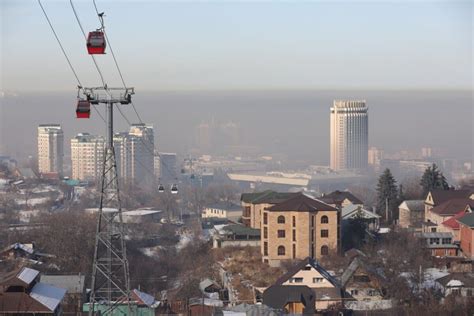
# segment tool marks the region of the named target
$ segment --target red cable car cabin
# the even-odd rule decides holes
[[[89,32],[89,34],[87,40],[87,49],[89,54],[105,54],[106,42],[104,34],[102,31],[92,31],[94,32]]]
[[[87,100],[78,100],[76,112],[76,117],[79,118],[90,118],[90,102]]]

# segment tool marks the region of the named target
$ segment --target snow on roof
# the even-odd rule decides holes
[[[140,291],[136,289],[133,290],[133,291],[136,296],[146,305],[148,306],[152,306],[155,302],[155,298],[151,295],[148,294]]]
[[[119,211],[115,208],[102,208],[102,211],[105,213],[109,213],[115,212]],[[99,211],[99,208],[88,208],[84,210],[89,213],[94,213]],[[122,209],[122,212],[124,212],[126,211]]]
[[[130,211],[126,211],[121,214],[124,216],[142,216],[146,215],[162,213],[164,211],[158,210],[132,210]]]
[[[465,284],[459,280],[450,280],[447,284],[448,287],[461,287]]]
[[[29,284],[38,276],[39,272],[39,271],[25,267],[24,267],[17,276],[17,278],[26,283]]]
[[[37,283],[31,291],[30,296],[37,301],[48,308],[52,311],[54,311],[62,300],[66,292],[66,289],[55,287],[47,284],[41,283]]]
[[[380,227],[378,231],[379,234],[383,234],[388,233],[392,230],[391,229],[387,227]]]

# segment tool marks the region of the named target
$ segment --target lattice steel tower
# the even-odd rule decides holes
[[[133,88],[109,88],[105,87],[94,88],[81,88],[84,94],[91,104],[105,104],[107,112],[106,122],[107,126],[107,136],[101,181],[101,193],[96,232],[91,291],[89,310],[89,315],[94,315],[99,312],[103,315],[111,315],[118,305],[126,305],[130,315],[131,309],[129,274],[129,268],[126,253],[120,196],[113,138],[113,110],[115,104],[129,104],[131,100],[131,95],[135,93]]]

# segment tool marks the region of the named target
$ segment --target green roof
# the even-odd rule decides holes
[[[253,193],[245,193],[241,195],[241,201],[248,203],[257,204],[262,204],[266,203],[270,204],[274,204],[282,202],[297,195],[299,193],[283,192],[277,192],[269,190],[263,192]]]
[[[224,227],[223,226],[223,230],[227,231],[233,234],[238,235],[258,236],[260,236],[260,230],[258,229],[251,228],[243,225],[237,224],[232,224]]]
[[[474,213],[469,213],[458,219],[458,222],[472,228],[474,227]]]
[[[248,203],[250,203],[254,201],[254,200],[263,196],[269,193],[273,192],[274,191],[267,190],[266,191],[260,192],[249,193],[245,193],[241,194],[241,201]]]

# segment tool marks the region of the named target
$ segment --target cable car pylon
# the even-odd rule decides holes
[[[105,104],[106,111],[107,138],[106,142],[102,169],[100,202],[98,212],[95,241],[91,290],[89,308],[89,315],[112,315],[119,305],[127,305],[131,315],[130,280],[128,262],[126,254],[121,204],[116,161],[113,139],[114,132],[113,127],[113,113],[115,104],[129,104],[135,88],[109,88],[105,86],[94,88],[82,88],[82,92],[91,104]]]

